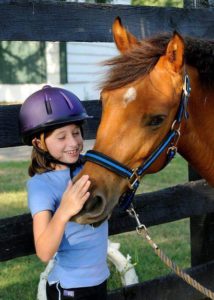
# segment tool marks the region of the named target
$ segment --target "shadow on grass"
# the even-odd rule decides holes
[[[39,261],[35,254],[30,256],[24,257],[1,263],[0,286],[0,300],[15,300],[19,299],[26,300],[31,300],[36,299],[37,289],[40,273],[44,271],[45,265]]]

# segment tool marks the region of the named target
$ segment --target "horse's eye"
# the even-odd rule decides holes
[[[152,118],[148,121],[147,126],[157,126],[161,125],[164,120],[165,120],[166,116],[164,115],[157,115],[152,117],[150,117]]]

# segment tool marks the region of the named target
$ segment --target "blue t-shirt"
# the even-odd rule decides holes
[[[98,227],[96,228],[89,225],[83,225],[72,222],[67,223],[64,234],[55,258],[55,265],[48,277],[48,283],[53,283],[60,282],[60,285],[64,288],[71,288],[95,286],[100,284],[107,279],[109,275],[109,271],[106,258],[107,258],[108,226],[107,220]],[[70,173],[69,169],[52,171],[41,174],[37,174],[27,181],[28,203],[32,216],[39,212],[46,210],[52,211],[54,213],[59,205],[63,194],[70,178]],[[74,172],[74,176],[81,170],[79,169]]]

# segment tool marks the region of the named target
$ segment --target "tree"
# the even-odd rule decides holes
[[[132,0],[132,5],[136,5],[153,6],[160,6],[167,7],[165,6],[178,7],[183,7],[183,0]]]

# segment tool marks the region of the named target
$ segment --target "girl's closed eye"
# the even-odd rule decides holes
[[[74,133],[73,131],[73,136],[77,136],[80,135],[80,131],[75,131]]]
[[[65,136],[60,136],[59,135],[58,140],[64,140],[65,138]]]

